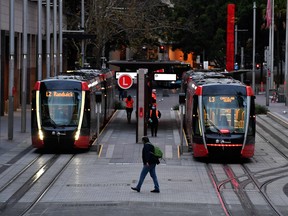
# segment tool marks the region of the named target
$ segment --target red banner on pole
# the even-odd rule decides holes
[[[235,53],[234,48],[235,32],[234,28],[235,20],[235,4],[228,4],[227,7],[227,33],[226,52],[226,69],[227,71],[231,71],[234,70],[234,57]]]
[[[266,13],[266,18],[265,16],[266,20],[266,28],[270,28],[272,21],[272,17],[271,13],[272,15],[271,4],[271,0],[267,0]]]

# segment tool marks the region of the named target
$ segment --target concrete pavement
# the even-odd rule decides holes
[[[218,200],[217,195],[203,164],[193,160],[191,153],[186,153],[179,158],[178,147],[180,143],[178,112],[171,109],[178,103],[178,92],[171,90],[168,96],[163,97],[160,91],[158,95],[158,106],[162,113],[157,137],[151,137],[148,129],[148,136],[154,144],[159,145],[164,151],[165,159],[157,168],[158,179],[160,184],[161,194],[155,194],[150,193],[154,183],[148,175],[139,194],[129,188],[135,186],[138,180],[142,165],[141,156],[142,144],[136,144],[136,124],[135,115],[132,116],[132,123],[128,124],[126,120],[126,114],[124,110],[117,111],[112,120],[100,137],[98,142],[103,146],[100,156],[93,149],[86,154],[79,154],[67,168],[53,186],[28,215],[86,215],[128,215],[157,213],[157,215],[195,215],[199,216],[214,215],[225,215]],[[14,140],[8,140],[7,121],[7,116],[1,117],[0,156],[0,167],[12,166],[11,160],[31,145],[30,130],[30,122],[27,122],[27,132],[21,134],[21,111],[17,110],[14,117]],[[268,107],[269,111],[278,115],[286,121],[288,115],[283,112],[288,110],[284,103],[270,103]],[[39,190],[36,186],[22,198],[19,202],[30,202],[32,194]],[[256,95],[256,103],[265,106],[266,102],[265,95]],[[30,149],[31,154],[37,153]]]

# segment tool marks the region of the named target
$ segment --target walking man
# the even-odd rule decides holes
[[[146,136],[145,136],[141,138],[144,145],[142,151],[142,156],[143,166],[138,183],[136,187],[131,187],[131,189],[136,191],[139,192],[140,192],[142,184],[143,184],[145,178],[148,173],[149,172],[154,184],[154,190],[150,191],[153,193],[160,193],[159,183],[158,182],[156,172],[156,165],[160,163],[158,158],[155,157],[152,152],[154,152],[154,147],[150,142],[148,137]]]

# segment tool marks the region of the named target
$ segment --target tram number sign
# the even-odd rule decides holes
[[[123,89],[128,89],[132,86],[133,82],[133,80],[131,76],[127,74],[122,74],[124,75],[119,76],[118,81],[118,85]]]

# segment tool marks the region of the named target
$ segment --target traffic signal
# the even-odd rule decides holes
[[[159,53],[164,53],[165,48],[162,44],[160,47],[159,45]]]

